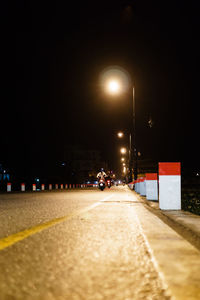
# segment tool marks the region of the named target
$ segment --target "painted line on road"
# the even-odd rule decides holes
[[[111,196],[106,197],[98,202],[97,202],[90,206],[73,213],[70,214],[66,216],[58,218],[56,218],[45,223],[34,226],[33,227],[20,232],[16,233],[4,238],[0,239],[0,250],[2,250],[18,242],[23,240],[28,237],[40,232],[59,223],[69,220],[86,212],[93,209],[98,206],[112,197],[113,197],[113,194],[109,195]]]

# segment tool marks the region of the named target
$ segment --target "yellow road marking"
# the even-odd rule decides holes
[[[34,234],[41,232],[41,231],[59,223],[66,221],[72,218],[82,214],[96,207],[113,196],[113,194],[103,199],[99,202],[95,203],[94,204],[90,206],[70,214],[66,216],[54,219],[42,224],[37,225],[23,231],[16,233],[4,238],[0,239],[0,250],[2,250],[26,238]]]

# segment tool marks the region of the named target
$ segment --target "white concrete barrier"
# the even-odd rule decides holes
[[[44,191],[45,189],[45,184],[41,184],[41,190]]]
[[[141,177],[140,180],[140,195],[142,196],[146,196],[146,178],[145,177]]]
[[[158,200],[158,178],[157,173],[146,173],[146,196],[147,200]]]
[[[180,210],[181,208],[181,164],[178,162],[160,162],[159,165],[159,205],[160,209],[165,210]]]
[[[36,184],[32,184],[32,191],[36,191]]]
[[[25,190],[25,183],[21,183],[21,191],[24,192]]]
[[[140,180],[142,179],[139,179],[141,178],[137,179],[137,193],[140,193]]]
[[[137,179],[134,181],[135,185],[135,192],[139,193],[138,192],[138,179]]]
[[[133,190],[134,182],[130,182],[128,185],[131,190]]]
[[[11,192],[11,183],[9,181],[7,184],[7,192]]]

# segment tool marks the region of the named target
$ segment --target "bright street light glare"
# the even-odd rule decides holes
[[[125,158],[121,158],[121,161],[124,162],[125,160]]]
[[[122,138],[124,134],[122,133],[124,132],[118,132],[118,134],[117,134],[119,138]]]
[[[111,80],[109,80],[107,85],[107,89],[109,93],[114,94],[116,94],[120,92],[120,85],[118,81],[113,79]]]
[[[125,154],[126,152],[126,148],[121,148],[120,150],[122,154]]]
[[[114,96],[119,96],[117,95],[122,94],[128,91],[130,87],[131,80],[130,76],[127,71],[119,66],[108,66],[110,67],[106,68],[101,72],[100,77],[100,85],[102,88],[106,93],[106,94],[110,94]]]

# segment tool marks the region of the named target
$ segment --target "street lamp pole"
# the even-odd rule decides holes
[[[130,183],[132,180],[132,137],[131,132],[130,130],[129,139],[129,177],[128,179]]]
[[[137,177],[137,156],[136,139],[136,116],[135,118],[136,112],[135,98],[135,94],[134,85],[133,87],[133,91],[132,96],[133,102],[132,113],[133,111],[132,118],[132,145],[131,149],[132,155],[132,159],[131,159],[133,162],[134,178],[136,181]],[[131,176],[132,174],[132,167],[131,170]]]

